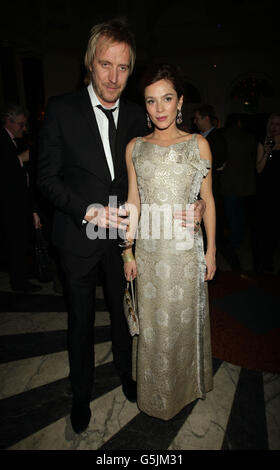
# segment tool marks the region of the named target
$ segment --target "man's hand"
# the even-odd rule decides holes
[[[87,209],[87,212],[84,219],[93,224],[103,228],[118,228],[124,230],[126,230],[129,223],[129,218],[118,217],[118,212],[120,211],[116,208],[108,206],[104,207],[100,205],[101,206],[95,206],[93,205]]]
[[[28,162],[29,160],[29,150],[27,150],[23,152],[18,156],[20,157],[22,162]]]
[[[39,213],[34,212],[33,215],[33,221],[35,229],[41,229],[42,227],[42,226],[39,215],[37,214]]]
[[[124,271],[125,277],[127,281],[134,280],[137,276],[137,266],[135,260],[132,260],[134,261],[124,263]]]
[[[195,233],[199,230],[202,219],[205,212],[206,206],[205,202],[202,199],[197,201],[193,204],[188,205],[188,206],[187,210],[183,211],[179,211],[174,213],[174,218],[177,219],[181,219],[182,221],[182,226],[191,228]]]
[[[200,199],[194,203],[194,222],[197,226],[197,221],[199,224],[200,225],[204,214],[206,209],[206,204],[204,200]]]

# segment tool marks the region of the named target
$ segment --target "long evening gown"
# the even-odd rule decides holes
[[[140,334],[137,340],[133,372],[134,377],[137,381],[137,392],[139,409],[151,416],[167,420],[175,416],[183,407],[197,398],[205,398],[205,393],[212,388],[212,365],[207,285],[204,279],[206,267],[201,230],[193,236],[185,229],[180,229],[170,216],[170,208],[177,210],[186,208],[186,204],[195,202],[199,193],[202,180],[209,172],[210,162],[201,158],[195,133],[189,140],[164,147],[137,138],[132,157],[136,173],[141,203],[141,215],[136,246],[136,259],[138,271],[137,288],[140,329]],[[171,234],[169,229],[173,226]]]

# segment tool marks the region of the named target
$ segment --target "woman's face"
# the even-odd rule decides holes
[[[276,116],[275,116],[271,118],[270,123],[268,127],[268,132],[271,137],[273,137],[279,135],[280,135],[280,117]]]
[[[156,127],[162,130],[169,128],[172,124],[176,123],[177,110],[182,108],[183,101],[183,96],[178,99],[177,93],[172,84],[169,80],[162,79],[150,85],[145,88],[145,101],[147,113],[148,113],[151,120]]]

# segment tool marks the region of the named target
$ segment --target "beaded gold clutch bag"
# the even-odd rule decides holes
[[[134,290],[133,281],[129,281],[131,282],[127,282],[127,286],[125,290],[124,298],[123,303],[124,308],[124,312],[128,326],[129,331],[132,336],[137,335],[139,335],[139,322],[137,312],[136,296],[134,294]]]

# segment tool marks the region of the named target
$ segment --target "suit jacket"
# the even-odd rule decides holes
[[[225,136],[227,141],[228,151],[228,159],[227,164],[221,175],[221,191],[224,195],[249,196],[256,194],[256,172],[255,165],[257,150],[257,143],[254,135],[241,128],[233,126],[226,130]]]
[[[206,137],[210,147],[213,159],[213,163],[212,167],[214,171],[218,168],[222,167],[222,165],[226,162],[227,158],[227,145],[226,140],[221,130],[219,129],[213,128]]]
[[[0,207],[8,212],[11,212],[11,216],[15,217],[20,217],[26,210],[28,203],[28,194],[27,177],[25,168],[21,166],[18,156],[18,151],[7,131],[3,128],[0,132],[0,164],[1,168],[0,177]]]
[[[91,240],[87,237],[86,232],[82,225],[82,221],[89,205],[97,203],[107,207],[109,200],[109,196],[116,195],[122,199],[126,199],[128,186],[125,156],[125,149],[127,144],[133,137],[146,134],[145,114],[141,107],[122,98],[120,104],[117,131],[117,145],[116,158],[114,162],[115,178],[112,182],[98,126],[87,89],[85,88],[77,92],[49,99],[39,144],[38,173],[38,184],[43,193],[55,206],[53,237],[54,244],[59,247],[81,256],[91,256],[100,246],[100,240]]]
[[[216,196],[220,191],[220,176],[223,171],[216,171],[223,166],[227,160],[227,143],[222,131],[219,129],[213,128],[206,137],[210,147],[212,155],[212,176],[213,192]]]

